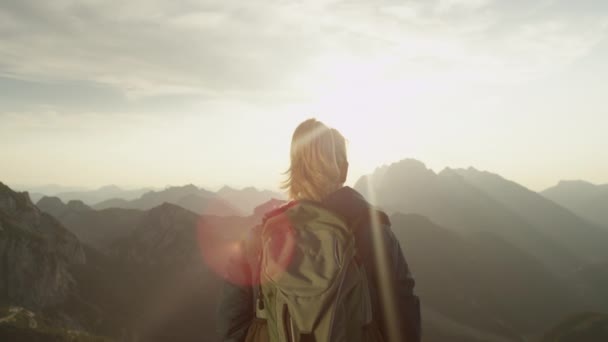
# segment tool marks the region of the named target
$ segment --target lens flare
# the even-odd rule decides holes
[[[236,284],[247,285],[247,278],[246,268],[247,258],[243,242],[251,226],[251,220],[247,218],[234,217],[232,218],[203,216],[199,218],[197,226],[197,240],[202,259],[209,268],[217,275]]]
[[[287,269],[292,261],[296,244],[296,234],[286,215],[281,215],[273,219],[264,233],[262,226],[256,221],[256,217],[222,217],[200,216],[197,226],[197,237],[199,249],[204,262],[216,275],[234,284],[245,286],[258,285],[260,277],[258,274],[251,274],[251,269],[260,269],[255,263],[264,259],[266,276],[271,277],[277,277]],[[266,255],[262,256],[259,251],[264,250]],[[262,233],[266,236],[263,240]],[[261,246],[264,239],[265,245]]]

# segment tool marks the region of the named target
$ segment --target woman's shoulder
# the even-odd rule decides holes
[[[293,201],[288,201],[282,202],[282,203],[267,211],[263,216],[262,221],[262,226],[268,220],[281,214],[288,210],[290,208],[294,206],[298,203],[298,201],[292,200]]]
[[[247,233],[241,241],[244,245],[246,250],[249,251],[256,250],[258,246],[259,242],[263,229],[263,228],[267,221],[277,216],[286,211],[293,206],[297,202],[293,201],[275,201],[272,206],[266,206],[265,211],[261,215],[257,216],[256,220],[257,220],[256,224],[249,229]]]

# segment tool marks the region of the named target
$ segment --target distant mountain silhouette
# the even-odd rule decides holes
[[[49,313],[54,320],[48,329],[39,330],[34,326],[15,326],[10,311],[0,324],[0,335],[16,341],[30,339],[58,341],[72,329],[85,329],[120,340],[161,341],[197,341],[204,335],[213,342],[215,305],[219,281],[218,273],[227,259],[225,249],[218,248],[222,241],[239,239],[253,223],[250,218],[225,218],[214,216],[207,218],[177,206],[166,203],[146,212],[122,209],[110,209],[96,211],[76,200],[64,205],[58,198],[43,198],[39,203],[63,221],[95,248],[81,245],[76,237],[53,217],[34,206],[25,193],[17,193],[0,183],[0,260],[12,260],[0,265],[0,314],[2,306],[33,311],[32,321],[42,311]],[[218,253],[204,254],[203,245],[206,251],[217,248]],[[89,341],[84,334],[78,341]]]
[[[119,208],[148,210],[163,204],[164,203],[173,203],[187,208],[200,214],[211,215],[231,216],[241,214],[241,212],[231,204],[216,196],[213,192],[201,189],[191,184],[178,187],[170,187],[161,191],[150,191],[145,193],[140,197],[130,201],[126,201],[118,199],[113,199],[102,202],[94,206],[95,209],[103,209],[112,207]]]
[[[556,272],[574,273],[583,264],[608,258],[608,249],[604,248],[608,242],[608,235],[563,209],[518,185],[498,177],[473,171],[446,169],[437,174],[418,161],[407,159],[378,169],[371,175],[362,177],[355,186],[367,198],[390,212],[415,213],[425,215],[440,225],[462,233],[491,232],[525,252],[535,257]],[[535,215],[536,210],[542,211]]]
[[[65,186],[54,184],[43,185],[35,186],[16,186],[9,184],[13,190],[21,192],[28,192],[31,200],[35,203],[39,201],[42,197],[47,196],[53,196],[59,193],[68,192],[88,191],[82,187]]]
[[[246,216],[233,216],[231,210],[239,212],[262,192],[227,189],[214,193],[191,185],[146,193],[136,200],[121,202],[140,209],[116,208],[96,210],[79,201],[64,202],[58,198],[42,198],[36,208],[25,194],[16,193],[0,184],[0,260],[17,260],[13,263],[0,263],[0,319],[3,315],[2,306],[21,307],[36,313],[40,310],[54,317],[64,317],[60,334],[70,324],[76,328],[122,341],[215,341],[215,310],[225,263],[238,252],[237,242],[247,236],[250,228],[261,222],[263,214],[284,203],[271,197],[254,205]],[[566,317],[589,311],[608,311],[608,260],[602,260],[602,251],[597,248],[604,240],[600,230],[567,210],[520,186],[495,175],[475,170],[445,170],[437,174],[418,161],[406,160],[377,170],[357,183],[356,188],[389,212],[393,227],[416,279],[416,290],[423,303],[424,342],[498,342],[535,340]],[[34,336],[39,333],[26,328],[16,331],[10,326],[8,332],[20,336]],[[218,200],[226,206],[222,216],[208,204]],[[240,191],[246,194],[239,202],[229,196]],[[0,337],[4,327],[0,321]]]
[[[608,243],[608,231],[589,223],[569,210],[565,210],[560,206],[540,195],[514,182],[505,179],[498,175],[470,168],[453,171],[462,176],[466,181],[489,195],[503,204],[510,210],[530,223],[543,234],[559,245],[567,248],[572,255],[581,257],[588,261],[597,262],[608,260],[608,251],[606,247]]]
[[[79,200],[72,200],[65,204],[60,198],[56,197],[49,197],[45,196],[36,203],[37,207],[43,211],[48,213],[56,217],[56,218],[64,215],[69,212],[85,212],[93,210],[93,209],[81,201]]]
[[[590,221],[608,228],[608,184],[598,185],[583,181],[561,181],[555,186],[547,189],[541,192],[542,195],[550,199],[564,207],[569,209],[578,215]]]
[[[203,336],[213,341],[215,323],[209,318],[214,316],[216,299],[218,294],[218,278],[204,260],[198,238],[199,215],[174,205],[166,203],[158,207],[148,211],[120,250],[123,267],[131,276],[125,286],[132,290],[128,320],[142,341],[166,341],[170,340],[191,341],[199,340]]]
[[[435,224],[425,217],[413,214],[393,214],[391,218],[393,229],[402,246],[416,280],[416,290],[422,299],[425,334],[458,337],[464,340],[497,341],[519,341],[526,335],[542,333],[564,316],[591,307],[566,282],[550,272],[539,262],[493,233],[482,232],[463,235]]]
[[[27,192],[31,194],[31,192],[41,193],[43,194],[52,195],[60,193],[68,192],[89,191],[85,187],[77,186],[68,186],[56,184],[45,184],[47,185],[29,186],[18,186],[10,185],[14,190],[20,192]]]
[[[193,211],[202,215],[235,216],[246,216],[251,215],[255,207],[273,198],[282,198],[281,194],[276,193],[269,191],[259,191],[252,187],[238,190],[227,187],[220,189],[217,193],[196,187],[192,184],[178,187],[170,187],[161,191],[151,191],[144,194],[139,198],[134,200],[128,201],[121,199],[110,199],[92,206],[96,209],[117,208],[125,208],[145,210],[149,210],[166,202],[175,204]]]
[[[54,196],[61,198],[64,202],[68,202],[72,200],[80,200],[89,205],[93,205],[102,201],[113,198],[121,198],[127,200],[132,200],[151,190],[147,188],[129,190],[125,190],[115,185],[107,185],[95,190],[86,191],[64,192],[58,193]]]
[[[56,218],[63,216],[68,210],[67,206],[60,198],[56,197],[51,197],[43,196],[38,202],[37,200],[36,206],[41,210],[49,214],[50,214]]]
[[[111,208],[125,208],[130,206],[131,205],[129,201],[121,198],[113,198],[98,203],[94,205],[93,204],[93,208],[97,210],[101,210]]]
[[[17,193],[0,183],[0,260],[12,260],[0,265],[0,335],[16,341],[21,340],[59,341],[73,330],[85,329],[98,335],[110,336],[119,341],[200,341],[202,335],[209,341],[215,341],[215,310],[220,278],[226,262],[232,254],[234,242],[244,237],[252,226],[260,222],[261,216],[237,217],[203,216],[167,202],[147,211],[116,208],[96,211],[76,200],[66,204],[57,198],[42,198],[39,203],[88,241],[82,246],[76,237],[52,216],[33,205],[25,193]],[[54,319],[44,331],[28,325],[20,326],[21,318],[14,322],[11,310],[18,310],[37,323],[42,311]],[[88,336],[82,333],[77,341],[89,341]],[[10,309],[4,316],[3,307]],[[92,337],[90,341],[102,341]]]
[[[152,189],[146,188],[126,190],[114,185],[107,185],[94,190],[84,190],[76,188],[63,187],[59,186],[33,187],[30,193],[33,201],[37,202],[43,197],[57,197],[66,203],[73,200],[79,200],[90,206],[103,201],[114,198],[120,198],[126,200],[131,200],[139,197]]]
[[[259,205],[273,198],[281,200],[286,198],[281,194],[266,190],[258,190],[253,187],[249,187],[239,190],[226,186],[217,191],[217,195],[221,198],[237,207],[240,211],[246,215],[251,215],[254,208]]]
[[[145,212],[133,209],[111,208],[98,211],[91,208],[79,201],[71,201],[66,205],[58,197],[43,197],[37,204],[39,209],[50,214],[56,218],[69,230],[77,236],[79,240],[101,251],[108,252],[117,241],[130,235]]]
[[[204,215],[231,216],[244,216],[244,213],[230,203],[214,195],[210,197],[205,197],[195,194],[191,194],[183,197],[175,202],[167,202],[170,203],[174,203],[182,207],[197,213]]]
[[[87,255],[91,262],[88,266],[80,268],[76,273],[76,278],[82,285],[83,296],[91,299],[91,304],[99,308],[97,333],[116,337],[124,331],[142,341],[200,341],[203,335],[205,341],[216,341],[214,317],[219,288],[220,275],[230,254],[231,242],[241,238],[260,219],[252,217],[236,217],[202,216],[173,204],[165,203],[143,213],[139,221],[130,229],[131,234],[113,245],[115,252],[105,256],[91,249],[87,249]],[[111,215],[106,209],[100,214]]]

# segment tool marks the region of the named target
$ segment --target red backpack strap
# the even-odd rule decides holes
[[[250,260],[252,281],[254,313],[258,311],[255,309],[263,309],[263,299],[261,295],[260,266],[261,260],[261,242],[263,229],[268,220],[272,219],[283,213],[298,203],[297,201],[292,201],[268,212],[264,214],[261,224],[254,227],[249,237],[250,251]]]
[[[286,211],[290,208],[294,206],[300,202],[295,200],[293,201],[288,202],[288,203],[283,205],[264,214],[262,225],[263,225],[270,219]]]

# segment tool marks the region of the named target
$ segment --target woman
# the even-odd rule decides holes
[[[281,317],[265,316],[264,310],[268,311],[267,286],[263,279],[268,279],[268,272],[263,272],[266,278],[260,276],[266,254],[274,254],[263,249],[260,236],[269,236],[269,222],[278,217],[284,216],[299,207],[336,216],[352,233],[354,242],[353,269],[343,266],[339,272],[356,272],[366,280],[349,288],[359,290],[357,298],[368,298],[371,318],[362,328],[362,333],[356,332],[359,340],[403,341],[414,342],[420,341],[421,334],[420,306],[418,297],[413,294],[414,281],[400,247],[390,228],[390,222],[386,214],[373,208],[361,195],[351,188],[344,186],[348,171],[348,163],[345,138],[337,131],[314,119],[310,119],[301,123],[294,132],[291,144],[291,163],[284,186],[292,202],[266,215],[265,224],[254,228],[245,246],[244,260],[235,260],[227,270],[227,280],[218,309],[218,331],[222,341],[234,342],[290,339],[296,329],[300,329],[298,340],[316,340],[312,333],[316,326],[304,331],[290,315],[288,324],[281,321]],[[286,274],[294,260],[302,261],[302,257],[293,257],[294,244],[306,243],[298,240],[298,234],[293,232],[284,234],[287,238],[275,239],[283,244],[278,254],[290,256],[282,270]],[[281,324],[288,332],[273,336],[273,324]],[[351,328],[331,327],[331,336],[346,336],[347,332],[336,331]],[[295,230],[318,223],[313,217],[303,227],[291,222]],[[336,306],[337,301],[345,299],[336,294],[340,299],[331,299],[323,308]],[[287,311],[299,311],[296,300]],[[284,245],[289,245],[293,250],[286,254]],[[357,307],[350,311],[361,312],[365,310]],[[332,312],[331,324],[335,324]],[[315,324],[322,325],[318,319]],[[339,338],[330,337],[332,341]]]

